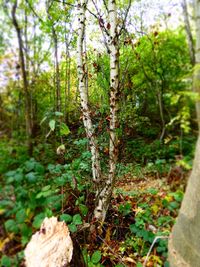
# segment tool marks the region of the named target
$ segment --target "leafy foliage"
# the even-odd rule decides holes
[[[38,1],[20,2],[17,12],[19,23],[23,36],[28,81],[31,112],[30,116],[32,129],[31,140],[33,150],[31,156],[27,148],[26,137],[27,132],[25,115],[26,95],[23,91],[23,83],[21,75],[21,68],[15,54],[12,50],[13,42],[9,41],[15,38],[7,14],[3,15],[5,21],[1,31],[0,44],[0,61],[5,79],[0,96],[0,220],[0,246],[1,266],[23,266],[23,250],[32,235],[40,226],[45,217],[56,216],[67,224],[72,234],[80,244],[86,264],[91,267],[96,266],[133,266],[142,267],[153,240],[160,236],[164,237],[157,240],[147,262],[147,266],[167,266],[167,238],[172,227],[181,202],[188,172],[191,168],[197,127],[194,102],[199,98],[191,90],[192,67],[190,63],[186,39],[181,28],[174,30],[160,30],[157,24],[140,36],[131,34],[131,26],[126,28],[127,32],[122,31],[120,42],[120,63],[119,107],[117,129],[119,152],[119,161],[117,165],[116,190],[113,196],[106,220],[101,231],[92,233],[90,242],[80,237],[78,233],[82,226],[88,223],[93,224],[92,218],[95,201],[95,189],[91,182],[92,175],[90,146],[81,122],[82,118],[77,90],[77,80],[75,52],[76,37],[73,29],[74,9],[74,1],[70,0],[67,5],[54,1],[47,1],[43,4]],[[87,47],[85,55],[87,63],[83,73],[89,78],[87,85],[91,116],[102,162],[103,178],[108,176],[110,106],[109,108],[110,76],[109,54],[101,47]],[[128,5],[128,1],[119,1],[119,23],[125,14],[124,5]],[[60,87],[60,107],[56,104],[58,82]],[[56,65],[56,41],[59,49],[58,69]],[[100,40],[98,31],[89,35],[97,35],[94,43]],[[7,3],[4,10],[10,11],[12,3]],[[96,27],[96,21],[91,20],[92,27]],[[154,187],[150,186],[152,181],[158,184]]]

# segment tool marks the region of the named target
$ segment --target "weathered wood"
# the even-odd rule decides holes
[[[25,261],[27,267],[61,267],[68,266],[72,258],[73,250],[73,245],[68,228],[64,222],[59,222],[55,216],[50,218],[45,218],[40,228],[40,230],[33,235],[25,250]]]

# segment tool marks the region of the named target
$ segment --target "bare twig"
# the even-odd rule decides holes
[[[128,6],[126,10],[125,16],[121,27],[119,31],[119,36],[120,36],[122,31],[125,27],[126,22],[128,15],[132,2],[132,0],[129,0],[129,2]]]
[[[61,1],[57,0],[53,0],[53,2],[63,3],[64,4],[72,7],[76,7],[78,6],[73,4],[60,0]]]
[[[100,26],[102,33],[102,35],[104,39],[104,44],[106,48],[108,53],[110,53],[110,49],[109,49],[105,34],[104,30],[105,28],[104,29],[101,27]],[[91,11],[91,10],[87,8],[85,9],[98,20],[99,23],[99,16]]]
[[[107,36],[111,36],[110,35],[107,29],[106,28],[105,23],[102,21],[101,23],[100,19],[102,19],[102,15],[101,15],[97,6],[94,0],[92,0],[93,3],[98,15],[98,19],[100,26],[102,30],[103,31],[104,31]]]
[[[167,239],[170,237],[166,236],[159,236],[155,237],[155,238],[152,244],[151,245],[146,257],[144,262],[143,267],[146,267],[147,262],[151,252],[157,240],[162,239]]]
[[[115,258],[119,258],[118,259],[123,266],[127,266],[123,263],[123,258],[115,253],[111,247],[107,244],[107,242],[98,235],[98,237],[108,248],[113,254],[115,256],[117,257]]]
[[[26,0],[26,2],[33,13],[38,19],[40,22],[43,22],[42,18],[39,16],[29,1],[30,0]]]

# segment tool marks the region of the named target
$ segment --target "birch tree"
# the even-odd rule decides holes
[[[181,6],[182,6],[184,20],[185,28],[186,33],[188,42],[189,52],[191,64],[194,65],[195,63],[195,55],[194,42],[192,33],[191,28],[189,17],[187,5],[187,0],[182,0]]]
[[[97,189],[99,183],[101,179],[101,170],[99,154],[97,143],[97,141],[94,135],[94,129],[92,123],[89,106],[88,103],[88,97],[86,84],[87,82],[87,74],[85,70],[85,66],[86,62],[85,62],[83,46],[85,35],[85,28],[86,18],[85,11],[86,13],[87,0],[83,0],[82,2],[78,0],[78,13],[79,19],[78,17],[79,26],[78,30],[77,49],[77,66],[79,85],[79,90],[81,101],[81,107],[83,118],[83,122],[88,140],[89,140],[90,149],[92,156],[92,165],[93,181],[95,184]]]
[[[94,218],[98,221],[104,222],[111,198],[115,180],[116,172],[116,166],[118,154],[117,147],[118,142],[117,133],[117,115],[118,107],[119,85],[119,37],[124,26],[131,3],[130,1],[121,27],[118,24],[116,1],[109,0],[107,5],[104,0],[104,7],[108,15],[108,19],[107,23],[102,18],[95,1],[93,3],[96,9],[97,13],[95,16],[97,18],[104,37],[105,43],[110,59],[110,114],[109,137],[109,171],[107,176],[105,178],[102,174],[97,140],[94,134],[94,128],[92,124],[88,102],[87,83],[87,70],[85,57],[86,55],[84,50],[83,52],[85,33],[85,28],[86,18],[85,14],[88,1],[86,0],[78,2],[79,18],[79,22],[77,46],[77,65],[78,71],[79,89],[81,101],[81,105],[83,117],[83,121],[89,143],[92,156],[92,163],[93,181],[95,185],[96,193],[96,203],[94,211]]]
[[[97,204],[95,208],[94,215],[98,220],[105,221],[106,214],[110,201],[114,185],[115,180],[117,157],[118,153],[117,148],[117,142],[118,144],[116,129],[117,131],[117,117],[118,103],[119,81],[119,35],[117,21],[117,12],[116,1],[108,0],[108,16],[109,20],[107,29],[109,29],[108,36],[108,46],[110,54],[110,125],[109,129],[110,133],[109,148],[109,171],[108,178],[104,181],[99,189],[99,194],[97,197]]]
[[[195,20],[196,28],[196,40],[195,65],[193,79],[193,84],[195,92],[198,94],[198,100],[196,104],[197,116],[199,131],[198,140],[196,145],[196,149],[192,172],[190,177],[188,183],[186,191],[179,214],[173,229],[169,242],[169,256],[170,266],[177,267],[182,267],[186,266],[190,267],[199,266],[200,258],[199,251],[200,247],[199,243],[200,233],[199,235],[200,221],[200,196],[199,192],[200,188],[200,178],[199,180],[200,172],[200,103],[199,99],[200,95],[200,0],[195,0],[195,8],[196,16]]]

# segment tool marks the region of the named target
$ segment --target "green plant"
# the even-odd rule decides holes
[[[93,253],[90,257],[88,254],[87,250],[85,249],[84,248],[83,253],[84,259],[86,264],[87,264],[88,267],[103,267],[105,266],[100,263],[102,256],[101,251],[97,250],[93,252]]]
[[[63,214],[61,215],[60,216],[60,220],[61,220],[65,221],[68,225],[69,228],[72,233],[76,232],[77,230],[77,226],[82,224],[82,219],[80,214],[76,214],[72,216],[68,214]]]

